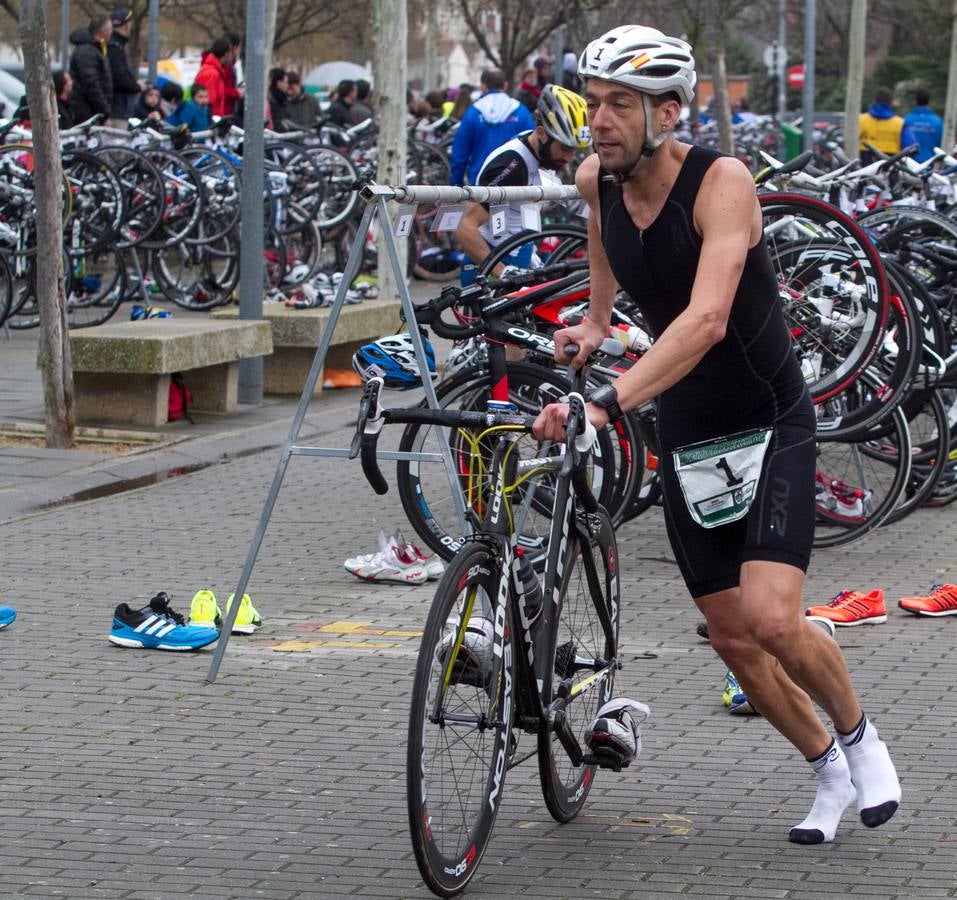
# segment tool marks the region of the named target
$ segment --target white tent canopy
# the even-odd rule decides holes
[[[370,69],[352,62],[339,60],[325,63],[318,66],[304,76],[303,82],[307,85],[323,88],[333,88],[343,79],[365,79],[371,83],[372,79]]]

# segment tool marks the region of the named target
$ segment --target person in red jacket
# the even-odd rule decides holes
[[[207,87],[209,95],[209,110],[211,115],[224,116],[232,114],[235,98],[231,101],[227,99],[228,78],[226,71],[231,68],[233,51],[228,38],[223,37],[216,40],[208,51],[203,54],[202,63],[193,83]]]

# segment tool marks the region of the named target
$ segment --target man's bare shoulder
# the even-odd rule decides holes
[[[747,196],[756,196],[756,189],[752,175],[744,163],[732,157],[722,156],[715,160],[703,179],[701,189],[704,191],[720,193],[726,192],[741,193]]]

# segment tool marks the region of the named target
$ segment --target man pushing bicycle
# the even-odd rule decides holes
[[[586,412],[598,428],[657,396],[660,463],[668,536],[689,592],[707,621],[711,644],[736,675],[754,707],[805,756],[820,782],[807,818],[790,830],[791,842],[810,844],[832,841],[843,812],[856,797],[862,823],[871,828],[887,822],[897,810],[902,792],[887,749],[861,708],[839,646],[803,616],[802,593],[814,533],[815,415],[779,304],[776,279],[763,238],[762,217],[751,175],[740,161],[674,139],[682,105],[692,101],[696,77],[690,45],[651,28],[633,25],[618,27],[589,44],[579,60],[595,151],[579,168],[575,181],[592,214],[588,219],[591,302],[586,320],[555,335],[556,360],[565,360],[565,344],[578,344],[578,364],[604,340],[617,290],[624,289],[636,299],[655,337],[654,345],[622,376],[592,393]],[[533,431],[538,439],[561,440],[568,407],[555,403],[540,413]],[[838,734],[833,738],[813,708],[812,700],[828,714]]]

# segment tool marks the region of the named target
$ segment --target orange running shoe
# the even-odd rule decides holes
[[[866,594],[852,591],[842,591],[827,604],[810,607],[806,611],[807,616],[826,618],[838,627],[885,623],[887,618],[884,591],[877,589]]]
[[[934,584],[928,596],[903,597],[897,602],[900,608],[915,615],[936,617],[952,615],[957,615],[957,586],[950,584]]]

